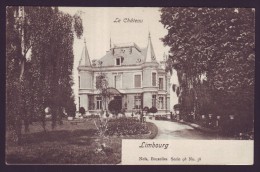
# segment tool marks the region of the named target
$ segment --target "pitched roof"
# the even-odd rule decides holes
[[[146,51],[146,49],[142,49],[138,47],[135,43],[125,43],[123,44],[117,44],[107,52],[107,54],[100,59],[103,63],[102,62],[102,66],[115,66],[115,59],[117,58],[121,58],[123,59],[121,65],[122,66],[140,65],[140,64],[144,62],[145,57],[144,55]]]
[[[84,42],[84,46],[82,51],[81,58],[79,62],[79,66],[89,66],[90,68],[91,64],[90,59],[87,48],[85,39]]]
[[[148,44],[146,48],[141,48],[134,43],[132,42],[128,43],[114,44],[114,46],[100,59],[102,62],[102,66],[115,66],[115,63],[117,58],[121,58],[121,65],[119,66],[125,66],[140,65],[146,62],[157,62],[153,47],[151,40],[150,34],[149,32],[148,43]]]

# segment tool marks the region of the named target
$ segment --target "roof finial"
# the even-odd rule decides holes
[[[151,35],[149,30],[148,37],[149,38],[151,38]]]

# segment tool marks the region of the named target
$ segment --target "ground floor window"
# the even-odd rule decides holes
[[[123,101],[124,103],[124,107],[126,111],[128,107],[127,103],[127,99],[128,101],[127,95],[124,95]]]
[[[164,97],[159,97],[159,109],[164,109]]]
[[[81,106],[80,102],[81,103],[80,101],[80,97],[78,97],[79,105],[79,109]]]
[[[136,109],[140,109],[141,107],[141,96],[134,96],[134,108]]]
[[[88,96],[89,100],[89,110],[94,110],[95,109],[94,96],[92,95],[90,95]]]
[[[102,98],[100,97],[96,97],[97,110],[98,109],[102,109]]]
[[[152,106],[155,107],[156,107],[156,95],[152,95]]]

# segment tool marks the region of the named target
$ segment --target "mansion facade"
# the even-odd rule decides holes
[[[149,34],[147,47],[142,49],[134,43],[119,44],[115,44],[101,59],[92,61],[91,63],[87,48],[85,42],[78,68],[79,78],[79,107],[84,107],[87,113],[97,113],[107,109],[110,100],[117,99],[121,107],[125,109],[126,113],[131,113],[140,110],[144,107],[150,108],[153,106],[157,108],[159,113],[166,113],[170,111],[170,74],[165,72],[165,67],[166,57],[160,62],[157,61],[153,47],[150,34]],[[100,95],[99,91],[96,87],[96,81],[101,73],[105,75],[109,88],[112,94],[109,98],[109,100],[104,101]]]

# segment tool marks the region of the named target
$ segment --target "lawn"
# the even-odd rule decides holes
[[[47,121],[47,132],[46,134],[38,123],[34,123],[30,127],[30,133],[23,133],[22,144],[19,146],[10,142],[8,137],[8,133],[7,131],[6,146],[6,162],[9,164],[118,164],[121,160],[121,149],[122,139],[151,139],[155,137],[158,131],[156,126],[151,123],[145,123],[151,132],[149,134],[125,136],[110,136],[102,137],[96,134],[97,132],[93,119],[88,119],[83,123],[79,123],[75,126],[66,120],[63,121],[63,125],[58,125],[53,131],[51,128],[51,123]],[[101,147],[101,143],[105,143],[106,147],[109,148],[109,151],[98,151]]]

